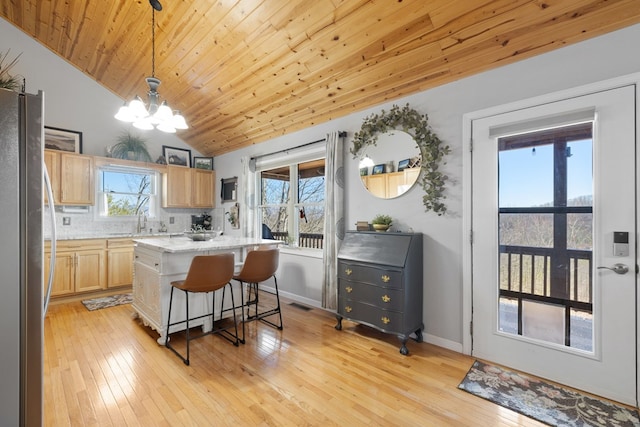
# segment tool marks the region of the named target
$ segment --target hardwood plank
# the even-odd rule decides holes
[[[397,338],[344,320],[342,331],[336,331],[334,315],[318,308],[304,311],[283,300],[284,331],[278,331],[259,322],[247,323],[247,344],[235,347],[219,336],[207,336],[192,342],[191,366],[185,366],[175,355],[156,343],[157,334],[132,317],[131,307],[126,305],[90,312],[77,301],[52,305],[45,322],[45,426],[74,425],[116,426],[123,425],[158,426],[203,425],[241,425],[314,425],[331,426],[354,425],[441,425],[476,426],[480,420],[486,425],[541,425],[456,388],[473,362],[472,358],[424,343],[409,342],[410,356],[401,356]],[[180,346],[183,340],[174,334],[175,345]]]

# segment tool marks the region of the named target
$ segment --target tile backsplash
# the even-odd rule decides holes
[[[64,208],[57,206],[55,210],[56,218],[56,232],[59,239],[84,237],[101,236],[118,233],[135,233],[137,229],[138,218],[116,219],[96,219],[94,213],[94,207],[82,208]],[[224,208],[218,208],[207,210],[185,209],[161,209],[159,217],[147,220],[146,233],[156,233],[160,230],[161,222],[165,225],[168,233],[179,233],[191,228],[191,215],[199,215],[205,213],[212,215],[212,229],[224,231]],[[49,218],[49,207],[44,208],[43,234],[45,238],[49,238],[51,234],[51,226]]]

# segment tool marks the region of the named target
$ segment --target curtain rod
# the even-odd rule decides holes
[[[249,158],[252,160],[254,160],[260,157],[270,156],[273,155],[286,152],[304,147],[326,141],[326,137],[318,140],[310,142],[293,147],[288,148],[262,155]],[[339,133],[339,137],[345,137],[347,136],[347,132],[345,131],[340,131]]]

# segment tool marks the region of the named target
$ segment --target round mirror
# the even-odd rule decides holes
[[[417,181],[421,170],[420,165],[420,151],[413,137],[404,131],[394,130],[378,135],[377,145],[369,145],[363,150],[360,162],[360,174],[361,180],[366,189],[374,196],[385,199],[395,198],[407,192]]]

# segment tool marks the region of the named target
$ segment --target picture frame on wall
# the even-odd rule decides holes
[[[185,166],[191,168],[191,150],[167,146],[163,144],[163,155],[168,165]]]
[[[375,175],[384,173],[385,169],[385,165],[384,164],[381,164],[373,166],[372,173],[372,175]]]
[[[193,159],[193,167],[197,169],[209,170],[213,170],[213,157],[204,157],[194,156]]]
[[[54,127],[46,126],[44,128],[44,148],[48,149],[68,152],[82,154],[82,132]]]

